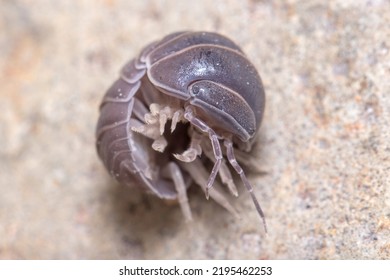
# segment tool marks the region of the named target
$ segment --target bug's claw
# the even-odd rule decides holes
[[[131,127],[131,130],[135,132],[139,133],[151,139],[157,139],[160,137],[158,129],[157,130],[156,126],[147,124],[148,125],[135,126]]]
[[[229,181],[225,183],[228,187],[228,188],[232,194],[233,196],[238,197],[238,192],[236,187],[232,179],[231,181]]]
[[[215,176],[211,176],[213,175],[211,174],[207,182],[206,191],[205,190],[206,198],[209,199],[209,193],[213,186],[213,184],[215,180]]]
[[[198,155],[199,157],[202,153],[202,149],[200,145],[201,141],[200,135],[196,134],[191,135],[193,136],[190,145],[190,147],[181,154],[174,154],[175,158],[183,162],[191,162],[195,160]]]
[[[191,162],[195,160],[197,156],[201,154],[202,150],[201,150],[200,146],[198,147],[191,147],[189,148],[181,154],[174,154],[173,153],[174,157],[183,162]]]
[[[177,123],[181,121],[183,118],[183,110],[177,110],[173,115],[172,119],[171,128],[171,133],[176,129]]]
[[[173,154],[174,157],[179,160],[185,162],[189,162],[193,161],[196,157],[196,155],[192,153],[190,153],[187,151],[186,151],[182,154]]]
[[[149,107],[151,114],[151,115],[156,116],[159,114],[160,110],[160,105],[156,103],[152,103]]]
[[[145,114],[144,119],[146,124],[153,124],[157,123],[158,120],[157,119],[154,115],[147,113],[149,114]]]
[[[173,111],[171,107],[167,106],[165,107],[159,111],[159,115],[160,131],[160,135],[162,135],[163,134],[165,130],[165,126],[168,120],[172,119],[173,115]]]
[[[163,134],[165,130],[165,125],[167,121],[167,116],[164,114],[160,114],[160,135],[164,135]]]
[[[206,187],[205,193],[207,201],[208,200],[209,200],[210,195],[209,192],[209,190],[212,188]]]
[[[145,127],[143,124],[142,126],[132,127],[131,128],[132,131],[139,133],[143,133],[145,131]]]
[[[159,138],[155,140],[152,144],[152,148],[157,151],[160,152],[164,152],[165,149],[168,144],[167,139],[166,141],[165,137],[161,136]]]

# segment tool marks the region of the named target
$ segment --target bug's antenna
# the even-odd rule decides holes
[[[255,205],[256,209],[258,213],[262,219],[265,232],[267,233],[268,231],[264,213],[254,193],[253,192],[253,188],[240,165],[238,163],[234,155],[234,151],[232,141],[229,139],[225,139],[224,144],[226,146],[227,150],[227,158],[231,165],[240,176],[242,181],[250,194],[253,202]]]

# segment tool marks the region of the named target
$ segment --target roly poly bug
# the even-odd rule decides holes
[[[216,33],[204,32],[178,32],[169,35],[145,47],[137,58],[130,61],[121,69],[120,77],[108,90],[100,106],[100,114],[96,131],[96,143],[98,154],[107,169],[121,183],[133,186],[136,179],[140,188],[163,199],[177,199],[187,220],[192,219],[186,191],[192,181],[201,186],[207,197],[211,197],[230,212],[237,213],[220,191],[220,184],[216,178],[217,174],[233,195],[238,194],[228,167],[225,158],[240,176],[251,197],[267,231],[264,214],[253,192],[252,187],[238,162],[245,163],[263,116],[265,97],[261,79],[255,68],[236,44],[229,39]],[[206,168],[213,165],[210,173]],[[222,151],[221,142],[227,150]]]

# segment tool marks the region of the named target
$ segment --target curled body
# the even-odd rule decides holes
[[[247,157],[261,123],[264,111],[265,97],[261,79],[257,71],[238,46],[229,39],[216,33],[204,32],[177,32],[169,35],[145,47],[137,58],[131,60],[122,67],[119,77],[107,91],[100,106],[100,114],[96,131],[96,145],[98,154],[107,169],[116,180],[125,185],[136,186],[163,199],[178,200],[184,215],[188,221],[192,218],[187,196],[187,188],[194,182],[204,190],[206,197],[210,197],[229,211],[236,214],[235,210],[223,194],[221,185],[226,185],[233,196],[238,194],[229,166],[239,174],[243,183],[249,192],[266,229],[264,215],[254,194],[252,187],[240,165],[248,163]]]

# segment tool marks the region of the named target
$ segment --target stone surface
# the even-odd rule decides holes
[[[390,4],[387,0],[289,1],[217,1],[213,6],[207,1],[121,1],[117,0],[87,1],[12,1],[2,0],[0,12],[0,186],[0,259],[320,259],[388,259],[390,255],[390,40]],[[94,135],[99,103],[105,91],[115,79],[121,66],[146,44],[171,32],[184,29],[216,31],[229,36],[241,46],[259,70],[266,89],[267,99],[266,112],[255,154],[259,167],[268,172],[263,177],[252,173],[250,178],[267,217],[269,233],[265,235],[249,196],[240,184],[240,197],[231,201],[242,214],[242,219],[236,219],[213,202],[206,200],[198,188],[193,187],[189,193],[194,219],[193,224],[185,224],[179,207],[119,186],[106,173],[95,152]]]

